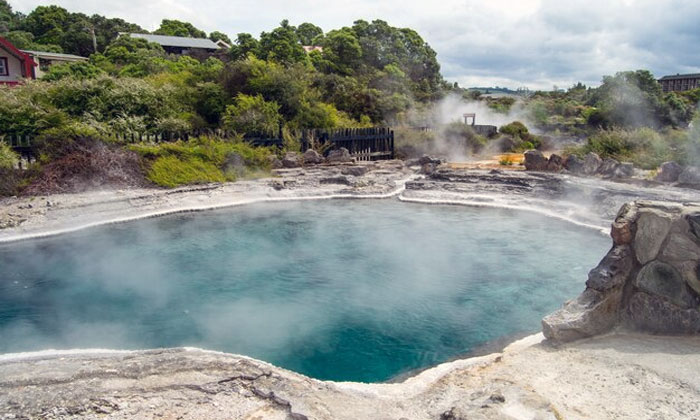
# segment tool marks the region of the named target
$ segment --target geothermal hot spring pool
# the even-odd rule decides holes
[[[44,239],[0,245],[0,353],[79,348],[137,349],[190,346],[248,355],[320,379],[377,382],[452,359],[500,338],[539,331],[542,317],[582,291],[588,270],[595,266],[611,243],[599,232],[535,214],[514,211],[453,206],[408,204],[393,200],[328,200],[258,204],[209,212],[184,214],[101,227]]]

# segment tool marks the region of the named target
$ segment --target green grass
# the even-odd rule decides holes
[[[139,144],[130,146],[130,149],[140,154],[148,163],[147,178],[158,185],[170,188],[190,184],[233,181],[240,177],[247,178],[269,174],[270,164],[269,156],[275,152],[269,148],[262,148],[254,147],[244,142],[201,137],[185,142],[164,143],[160,144]],[[240,155],[245,166],[233,168],[227,162],[231,161],[234,155]]]
[[[228,179],[218,167],[210,162],[205,162],[198,158],[191,158],[181,159],[175,156],[164,156],[156,159],[149,170],[147,174],[148,179],[161,186],[171,188],[183,185],[229,181],[234,179]]]

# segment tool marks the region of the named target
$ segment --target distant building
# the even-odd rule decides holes
[[[658,80],[664,92],[694,90],[692,89],[700,88],[700,72],[695,74],[675,75],[665,76]]]
[[[306,53],[309,53],[313,51],[323,52],[323,47],[321,46],[303,46],[302,48],[304,49]]]
[[[150,42],[158,44],[168,53],[181,55],[196,52],[204,52],[211,53],[221,49],[223,46],[206,38],[195,38],[171,36],[149,34],[133,33],[123,33],[119,36],[129,36],[133,38],[137,38],[144,39]],[[221,41],[223,44],[228,45],[226,42]]]
[[[80,56],[74,55],[57,53],[36,51],[26,50],[22,50],[22,52],[30,56],[36,64],[34,71],[35,78],[41,78],[49,69],[53,65],[77,62],[84,62],[88,61],[88,58]]]
[[[35,79],[35,68],[37,64],[30,55],[17,49],[14,45],[4,38],[0,37],[0,84],[13,85],[20,83],[23,79]]]

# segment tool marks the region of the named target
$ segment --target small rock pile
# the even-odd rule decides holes
[[[670,334],[700,334],[700,205],[686,205],[657,202],[635,202],[623,206],[614,221],[611,232],[613,247],[598,265],[589,274],[585,291],[576,299],[567,303],[563,308],[544,318],[542,322],[544,335],[549,339],[559,342],[566,342],[607,332],[617,326],[637,331]]]
[[[602,159],[595,153],[589,153],[582,159],[574,155],[569,155],[566,159],[556,154],[551,154],[548,160],[539,150],[531,150],[524,153],[524,167],[529,171],[565,172],[577,175],[599,175],[608,178],[625,178],[634,175],[634,166],[630,163],[621,162],[610,158]]]
[[[325,158],[315,150],[311,149],[302,154],[295,152],[287,152],[282,159],[278,159],[274,156],[271,160],[271,165],[273,169],[287,168],[288,169],[311,165],[315,165],[325,163],[333,164],[336,163],[351,163],[355,161],[346,148],[341,148],[339,149],[330,151],[327,157]]]

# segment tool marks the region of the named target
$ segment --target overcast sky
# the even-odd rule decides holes
[[[657,77],[667,74],[700,72],[700,1],[696,0],[480,0],[419,0],[405,1],[363,0],[253,0],[9,0],[15,10],[27,13],[38,5],[57,4],[70,10],[122,18],[140,25],[148,30],[155,30],[163,18],[186,20],[208,32],[219,30],[233,37],[240,32],[248,32],[258,36],[261,31],[273,29],[285,17],[294,25],[308,21],[321,26],[324,31],[350,25],[357,19],[384,19],[391,25],[416,29],[436,51],[446,79],[459,82],[461,86],[498,86],[551,89],[553,85],[567,87],[578,81],[591,85],[599,85],[602,75],[640,68],[650,69]]]

